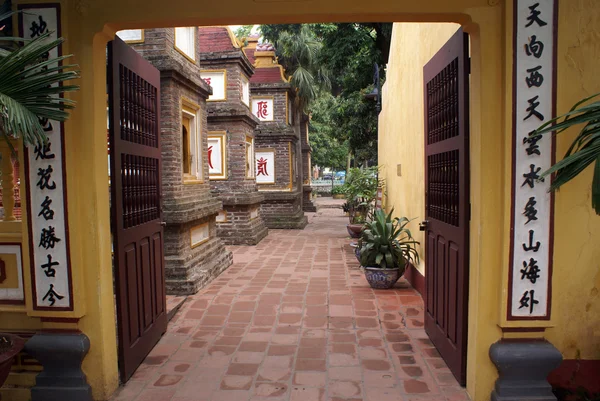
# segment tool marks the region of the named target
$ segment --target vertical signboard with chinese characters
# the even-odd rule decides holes
[[[540,174],[552,165],[554,151],[553,140],[550,135],[536,136],[532,132],[555,115],[556,67],[555,57],[557,24],[557,0],[514,0],[514,7],[513,127],[512,212],[511,264],[509,276],[508,320],[550,320],[552,258],[553,198],[549,191],[551,177],[542,178]]]
[[[64,131],[62,123],[50,120],[40,121],[48,138],[47,143],[37,146],[29,146],[26,150],[26,180],[31,268],[33,283],[33,310],[73,310],[72,289],[72,281],[69,256],[69,248],[64,150]],[[24,12],[20,16],[20,34],[26,38],[33,39],[50,31],[49,41],[60,37],[60,7],[56,4],[19,5]],[[47,52],[46,58],[56,58],[62,54],[61,47]]]

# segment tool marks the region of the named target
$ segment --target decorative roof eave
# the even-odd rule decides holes
[[[200,54],[200,59],[202,68],[208,67],[221,66],[224,64],[235,63],[239,64],[249,79],[252,77],[255,72],[255,68],[246,56],[240,49],[235,51],[225,52],[209,52]]]

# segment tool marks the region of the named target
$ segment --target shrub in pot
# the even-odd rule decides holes
[[[345,195],[344,190],[342,185],[338,185],[333,187],[331,192],[334,199],[344,199],[345,197]]]
[[[374,212],[372,221],[365,224],[365,228],[361,234],[360,262],[364,270],[366,278],[372,288],[383,289],[391,288],[405,272],[407,263],[412,262],[418,265],[419,257],[416,247],[419,243],[414,240],[407,226],[410,220],[405,217],[399,218],[392,218],[393,210],[387,215],[384,210],[379,209]]]

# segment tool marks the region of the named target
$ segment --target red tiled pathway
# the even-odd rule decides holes
[[[270,230],[268,237],[255,247],[233,247],[235,264],[198,294],[189,297],[169,325],[167,332],[128,383],[117,392],[114,400],[159,401],[288,401],[363,400],[384,401],[433,400],[468,400],[466,393],[457,383],[424,332],[422,298],[405,282],[401,282],[392,290],[370,290],[350,249],[341,209],[323,209],[312,217],[306,230]]]

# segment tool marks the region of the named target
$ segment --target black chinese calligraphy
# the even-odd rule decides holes
[[[40,205],[42,209],[38,215],[38,217],[41,216],[47,221],[49,220],[53,220],[54,215],[54,211],[50,207],[52,203],[52,200],[48,197],[50,196],[46,196],[44,200]]]
[[[528,88],[536,87],[540,87],[543,83],[544,79],[543,75],[539,72],[543,66],[539,65],[541,66],[534,67],[526,70],[529,75],[528,77],[525,77],[526,85],[527,83]]]
[[[543,21],[540,17],[541,11],[537,10],[539,3],[536,3],[531,6],[529,6],[530,14],[527,18],[528,23],[524,27],[529,27],[535,23],[540,27],[547,25],[547,22]]]
[[[537,260],[530,258],[529,262],[523,260],[523,269],[520,270],[521,274],[521,280],[526,279],[530,281],[531,283],[535,284],[537,280],[540,276],[539,274],[540,270],[537,264]]]
[[[53,169],[51,165],[48,165],[48,168],[44,169],[45,168],[38,168],[38,175],[40,178],[36,185],[42,190],[46,189],[53,190],[56,188],[56,184],[54,181],[50,182]]]
[[[536,96],[530,99],[528,99],[529,106],[526,110],[528,113],[526,117],[522,120],[526,120],[528,119],[532,116],[534,116],[540,120],[540,121],[544,121],[545,117],[538,111],[535,109],[541,104],[538,100],[539,96],[536,95]]]
[[[53,127],[51,122],[47,119],[49,118],[42,118],[44,117],[38,119],[40,124],[43,128],[44,132],[49,132],[53,131]],[[49,54],[48,52],[48,56],[49,58]]]
[[[40,237],[39,247],[43,247],[46,250],[50,248],[54,249],[56,243],[61,241],[61,239],[57,238],[55,234],[55,228],[51,226],[47,229],[43,227]]]
[[[48,300],[50,304],[50,306],[54,306],[54,303],[55,305],[57,299],[61,301],[64,297],[64,296],[55,291],[54,288],[53,284],[49,284],[49,289],[45,295],[42,300],[44,301]]]
[[[540,241],[536,241],[535,245],[533,244],[534,238],[534,230],[529,230],[529,243],[527,244],[523,243],[522,246],[524,251],[529,252],[529,251],[538,252],[541,245]]]
[[[34,149],[36,156],[35,160],[37,160],[41,158],[43,160],[49,159],[53,159],[55,158],[55,154],[51,153],[51,143],[49,142],[45,144],[40,144],[35,146]]]
[[[39,25],[37,21],[33,21],[30,26],[30,37],[32,38],[43,35],[43,34],[47,32],[47,24],[44,20],[41,15],[38,17]]]
[[[532,35],[529,39],[529,44],[525,44],[525,51],[528,57],[529,56],[534,56],[534,57],[539,59],[543,53],[544,47],[544,46],[543,42],[537,40],[537,39],[536,35]]]
[[[524,209],[524,211],[523,215],[526,216],[527,220],[525,223],[525,225],[531,222],[531,221],[538,220],[537,216],[538,210],[534,207],[537,203],[535,199],[535,197],[530,197]]]
[[[49,253],[47,256],[47,263],[42,264],[41,267],[44,271],[44,272],[47,277],[55,277],[56,273],[56,271],[53,266],[58,266],[60,262],[52,261],[52,257]]]
[[[541,155],[541,153],[537,144],[542,138],[542,134],[532,135],[535,131],[532,131],[529,135],[529,136],[523,138],[523,144],[528,146],[525,149],[528,156],[530,156],[534,154]]]
[[[535,305],[540,303],[538,302],[540,301],[534,299],[535,291],[536,290],[528,290],[530,291],[525,291],[523,295],[520,300],[520,304],[519,309],[525,308],[529,308],[529,313],[532,314],[534,310]]]
[[[536,168],[535,164],[530,164],[530,172],[523,174],[523,176],[525,179],[521,186],[522,187],[526,185],[527,185],[531,188],[534,188],[536,180],[537,181],[539,181],[544,182],[544,178],[539,175],[540,170],[542,169],[540,167]]]

